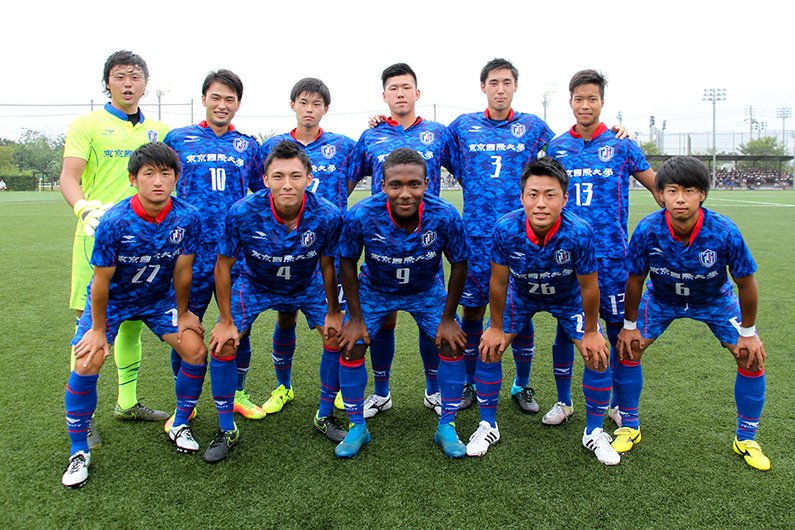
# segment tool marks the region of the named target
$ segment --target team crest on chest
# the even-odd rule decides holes
[[[427,247],[434,243],[437,239],[437,232],[429,230],[424,233],[421,237],[421,243],[423,247]]]
[[[247,140],[242,138],[238,138],[233,142],[233,146],[236,151],[241,153],[245,151],[248,145],[248,141]]]
[[[180,243],[183,239],[185,231],[184,228],[178,227],[173,230],[170,234],[168,239],[169,243],[176,244]]]
[[[699,260],[700,264],[707,268],[712,267],[716,263],[717,259],[717,255],[715,251],[711,250],[705,250],[699,254]]]
[[[555,252],[555,260],[557,264],[562,265],[571,261],[571,255],[569,251],[561,249]]]
[[[147,136],[150,142],[157,142],[157,132],[152,130],[150,130],[147,132]]]
[[[335,156],[336,152],[336,149],[334,145],[326,145],[322,147],[321,152],[325,159],[331,159]]]
[[[310,247],[314,242],[316,238],[316,234],[310,230],[308,230],[302,234],[301,239],[301,245],[305,248]]]
[[[526,132],[526,128],[523,124],[519,123],[515,124],[511,127],[511,132],[513,136],[517,138],[521,138]]]
[[[433,143],[434,139],[434,133],[426,131],[419,133],[419,138],[422,144],[426,145],[430,145]]]
[[[598,150],[598,156],[599,160],[603,162],[607,162],[612,159],[613,155],[614,155],[614,151],[613,147],[609,146],[605,146]]]

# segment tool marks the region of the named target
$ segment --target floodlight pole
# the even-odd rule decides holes
[[[782,118],[782,134],[784,141],[784,149],[785,155],[787,152],[787,138],[785,124],[786,119],[792,117],[792,108],[791,107],[787,108],[777,108],[776,118]]]
[[[722,101],[726,100],[726,89],[712,88],[704,89],[703,100],[711,102],[713,107],[713,152],[712,175],[713,184],[716,178],[716,105],[717,101]]]

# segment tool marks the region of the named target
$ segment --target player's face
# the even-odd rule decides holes
[[[567,201],[567,193],[563,191],[558,180],[548,176],[530,176],[526,181],[521,200],[527,218],[531,226],[537,234],[546,234],[557,221]]]
[[[687,187],[677,184],[667,184],[664,189],[662,195],[665,207],[671,217],[680,222],[686,222],[693,219],[698,213],[699,207],[706,197],[704,192],[694,187]]]
[[[386,193],[393,217],[397,219],[409,219],[416,215],[427,188],[427,179],[424,175],[421,167],[414,164],[402,164],[389,167],[384,173],[384,177],[382,181],[382,189]]]
[[[570,101],[570,105],[578,124],[587,127],[599,123],[601,110],[604,104],[604,101],[601,96],[598,85],[594,84],[582,84],[575,88]]]
[[[384,100],[387,104],[393,117],[406,115],[414,112],[416,102],[420,97],[420,91],[416,88],[416,84],[413,77],[408,74],[388,78],[385,85],[383,95]]]
[[[297,97],[295,101],[291,102],[291,109],[295,112],[298,124],[307,128],[318,126],[322,118],[328,110],[328,106],[326,106],[321,94],[303,92]]]
[[[207,91],[202,97],[202,103],[206,108],[206,118],[207,122],[217,127],[224,128],[229,126],[237,111],[239,110],[240,102],[235,91],[226,85],[219,82],[215,82],[210,85]]]
[[[275,159],[271,162],[264,180],[265,184],[271,191],[275,205],[281,210],[291,209],[301,204],[307,187],[312,182],[312,177],[298,157],[290,159]]]
[[[491,112],[507,110],[511,107],[513,96],[518,87],[518,83],[514,78],[510,69],[498,69],[489,72],[488,77],[485,83],[481,83],[481,89],[487,96],[488,106]]]
[[[107,87],[110,92],[113,106],[121,110],[130,110],[129,114],[133,114],[137,109],[139,99],[143,96],[147,82],[143,70],[139,67],[131,65],[117,65],[110,72],[107,82]]]
[[[173,168],[161,168],[146,164],[141,168],[136,175],[129,175],[131,184],[136,188],[140,199],[144,206],[151,205],[155,206],[162,205],[168,201],[176,183],[177,175]]]

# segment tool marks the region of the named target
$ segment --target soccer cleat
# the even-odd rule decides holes
[[[476,390],[476,384],[469,384],[464,387],[461,403],[458,410],[464,410],[468,408],[477,401]]]
[[[592,451],[600,462],[606,465],[616,465],[620,463],[621,457],[611,445],[612,438],[600,428],[595,428],[590,435],[586,434],[588,428],[585,428],[582,440],[583,446]]]
[[[439,392],[429,395],[426,389],[424,396],[424,403],[425,407],[434,410],[438,416],[441,416],[441,393]]]
[[[557,402],[544,416],[542,419],[542,423],[546,425],[558,425],[567,420],[572,416],[574,411],[573,406],[569,406],[562,402]]]
[[[391,409],[393,405],[391,396],[391,392],[385,397],[379,396],[375,394],[368,396],[363,403],[363,417],[366,419],[373,417],[379,412]]]
[[[338,391],[334,402],[334,407],[339,410],[345,410],[343,398],[341,392],[342,391]]]
[[[194,454],[199,450],[199,444],[196,442],[188,425],[183,425],[170,429],[168,434],[170,439],[176,446],[178,452]]]
[[[766,471],[770,469],[771,465],[770,461],[762,452],[760,445],[755,440],[747,440],[739,441],[736,437],[733,444],[733,448],[736,453],[742,456],[747,464],[752,467],[759,470]]]
[[[240,390],[236,390],[234,401],[234,411],[242,415],[248,419],[257,420],[266,417],[266,412],[264,411],[258,406],[251,402],[247,394]]]
[[[89,422],[87,433],[87,441],[89,449],[94,449],[100,447],[102,443],[102,439],[96,427],[95,417],[93,415]]]
[[[343,441],[347,434],[347,433],[341,425],[338,419],[332,414],[331,415],[321,418],[317,412],[313,422],[315,429],[322,433],[331,441],[337,443]]]
[[[169,433],[173,424],[175,418],[175,414],[172,414],[169,418],[165,423],[164,425],[164,429],[166,433]],[[196,408],[194,408],[189,417],[189,421],[193,420],[196,415],[197,415]]]
[[[62,477],[62,484],[68,487],[75,488],[83,486],[88,478],[88,469],[90,465],[90,452],[79,451],[70,456],[69,463]]]
[[[500,440],[500,434],[497,426],[493,427],[486,421],[481,421],[478,428],[470,437],[469,442],[466,446],[466,454],[469,456],[480,456],[485,455],[489,447]]]
[[[360,424],[356,424],[350,423],[349,430],[343,441],[340,442],[335,448],[335,455],[340,458],[348,458],[356,456],[361,448],[369,442],[371,438],[370,434],[364,423]]]
[[[539,412],[539,406],[534,397],[534,391],[530,386],[524,387],[518,386],[514,384],[511,390],[511,396],[523,412],[530,414],[535,414]]]
[[[622,428],[622,420],[618,406],[609,409],[607,415],[615,424],[618,428]]]
[[[467,452],[467,447],[459,439],[453,423],[446,424],[440,424],[437,428],[434,438],[434,441],[441,446],[446,456],[453,458],[458,458],[466,456]]]
[[[294,399],[294,393],[292,389],[288,389],[283,385],[281,385],[271,393],[271,397],[263,404],[262,409],[265,413],[270,414],[276,413],[282,410],[283,406]]]
[[[117,404],[113,412],[114,419],[127,421],[160,421],[167,420],[170,416],[165,412],[151,409],[138,403],[137,403],[131,408],[123,409]]]
[[[633,446],[641,442],[641,433],[640,428],[636,429],[629,427],[622,427],[614,431],[615,440],[611,444],[614,449],[619,453],[625,453],[631,450]]]
[[[203,455],[203,459],[209,463],[213,463],[221,461],[226,457],[233,446],[239,442],[240,436],[239,430],[235,423],[234,430],[228,431],[224,431],[219,428],[214,439]]]

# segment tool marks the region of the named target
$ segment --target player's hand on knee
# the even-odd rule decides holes
[[[486,363],[491,363],[500,362],[503,354],[509,343],[508,337],[502,330],[489,326],[484,332],[479,343],[478,348],[481,360]]]
[[[177,339],[178,343],[182,341],[183,333],[186,330],[192,330],[203,339],[205,333],[205,329],[197,316],[189,311],[187,311],[180,315],[179,314],[177,325],[178,326]]]
[[[740,360],[746,360],[744,368],[749,369],[756,365],[757,370],[761,370],[766,359],[766,353],[763,344],[757,335],[746,337],[740,336],[737,341],[736,352],[735,356]]]
[[[461,329],[459,324],[453,319],[442,319],[437,329],[435,340],[436,347],[441,350],[444,342],[449,343],[451,350],[455,350],[456,346],[462,350],[466,347],[466,335]]]
[[[88,368],[91,364],[96,354],[101,351],[102,353],[102,363],[109,354],[109,346],[105,332],[96,331],[90,328],[84,335],[74,348],[75,355],[75,359],[85,358],[83,364],[83,368]]]
[[[320,328],[324,341],[328,341],[335,337],[338,337],[342,329],[344,318],[342,312],[339,311],[335,313],[326,315],[324,323]]]
[[[639,330],[629,330],[625,328],[619,334],[616,346],[619,358],[619,360],[636,360],[633,350],[636,351],[642,351],[643,347],[643,340]]]
[[[362,320],[350,318],[343,326],[339,338],[339,348],[345,360],[350,360],[352,350],[357,341],[361,339],[368,346],[371,342],[366,326]]]
[[[607,342],[599,331],[590,331],[584,333],[581,342],[581,353],[584,359],[590,362],[594,369],[607,368],[609,361],[609,347]]]
[[[219,322],[213,329],[211,333],[210,348],[211,352],[216,355],[220,354],[226,344],[229,343],[235,350],[239,345],[239,332],[234,324]]]

